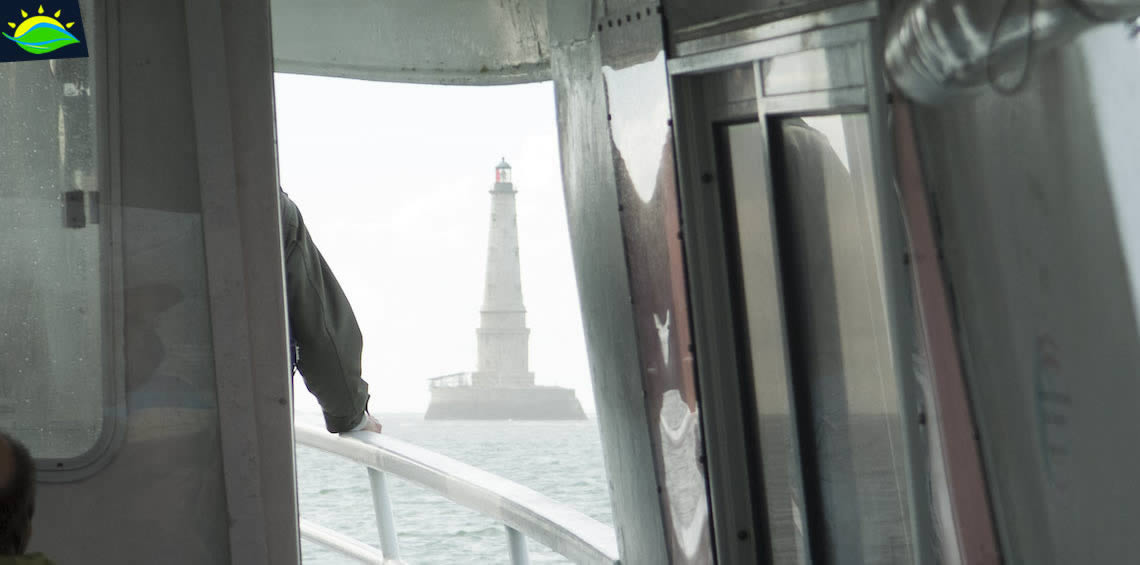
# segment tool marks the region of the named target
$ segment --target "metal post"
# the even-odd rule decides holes
[[[526,537],[520,532],[509,526],[505,526],[507,532],[509,549],[512,565],[529,565],[529,555],[526,544]]]
[[[381,543],[381,547],[385,560],[400,560],[398,542],[390,500],[384,473],[375,469],[368,468],[369,476],[374,505],[376,521]]]

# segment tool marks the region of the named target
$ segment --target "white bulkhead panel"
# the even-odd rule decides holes
[[[276,71],[280,72],[398,82],[482,85],[532,82],[550,79],[546,0],[347,0],[335,2],[314,2],[310,0],[273,0],[272,9]]]

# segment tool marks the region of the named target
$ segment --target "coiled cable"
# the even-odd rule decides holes
[[[1117,20],[1109,16],[1106,16],[1100,13],[1085,0],[1066,0],[1072,9],[1080,14],[1088,20],[1099,23],[1109,23]]]
[[[1021,91],[1028,82],[1031,75],[1032,64],[1035,42],[1035,28],[1033,20],[1037,10],[1037,0],[1026,0],[1028,7],[1027,11],[1028,31],[1026,37],[1026,52],[1022,69],[1019,77],[1013,85],[1007,86],[1002,85],[994,73],[994,68],[991,61],[1002,25],[1010,15],[1014,0],[1005,0],[999,13],[991,34],[985,65],[986,78],[988,83],[995,91],[1004,96],[1012,96]]]
[[[1026,36],[1026,52],[1021,73],[1016,82],[1009,86],[1002,85],[994,71],[991,61],[1002,25],[1010,17],[1014,0],[1005,0],[999,13],[991,34],[988,50],[985,62],[985,71],[988,84],[998,93],[1005,96],[1011,96],[1020,92],[1028,82],[1031,74],[1036,38],[1034,21],[1038,7],[1038,0],[1027,0],[1027,11],[1026,16],[1028,28]],[[1091,22],[1100,23],[1109,23],[1118,21],[1114,18],[1100,13],[1085,0],[1066,0],[1067,4],[1076,12]]]

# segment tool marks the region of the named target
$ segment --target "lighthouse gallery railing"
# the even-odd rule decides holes
[[[298,424],[295,428],[296,443],[346,458],[367,467],[373,497],[376,521],[381,541],[381,550],[301,518],[301,537],[363,562],[392,565],[401,563],[397,536],[384,474],[389,473],[418,485],[503,524],[507,533],[512,564],[529,564],[525,540],[532,539],[576,563],[614,565],[619,563],[616,537],[613,529],[579,512],[509,480],[420,447],[372,432],[355,432],[341,436],[330,434],[319,428]]]

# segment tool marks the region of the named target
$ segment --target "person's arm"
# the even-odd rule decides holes
[[[362,336],[351,306],[335,277],[309,235],[297,206],[282,192],[281,205],[288,313],[291,334],[296,343],[298,352],[297,366],[309,391],[316,397],[322,408],[327,429],[334,433],[350,431],[376,421],[365,413],[369,397],[367,384],[361,377]]]

